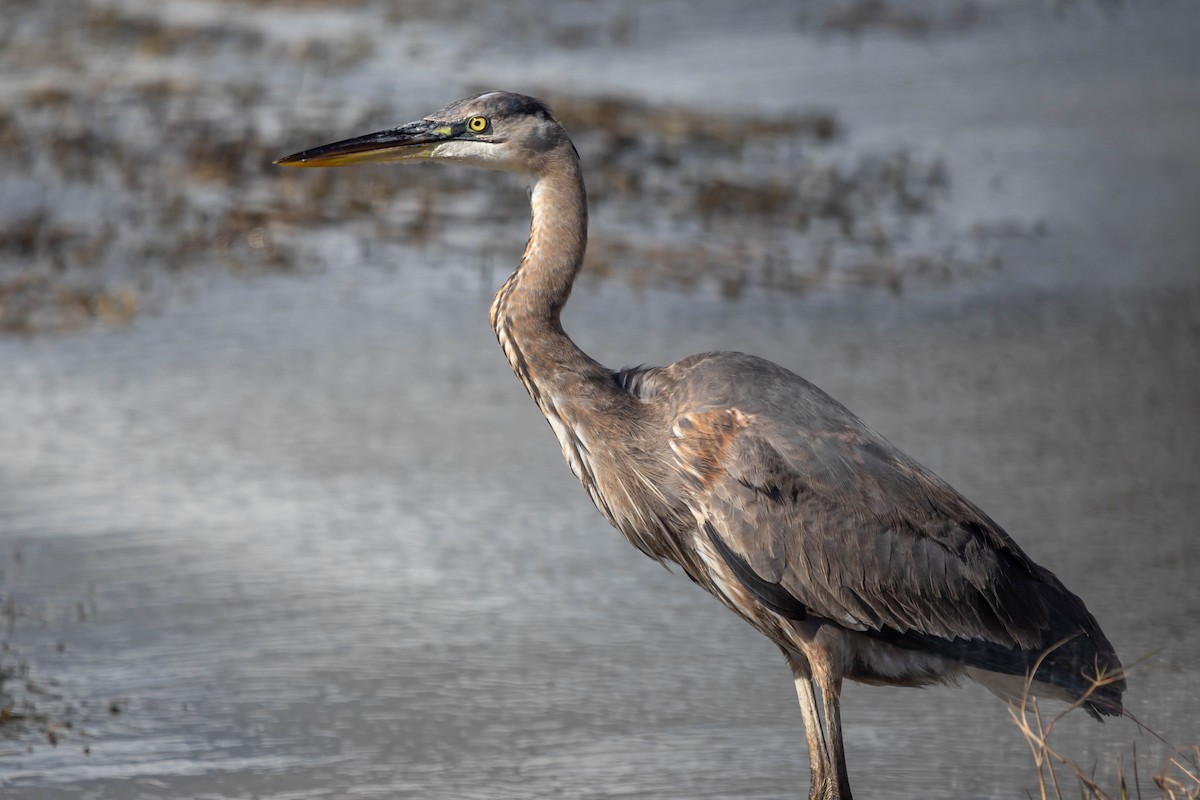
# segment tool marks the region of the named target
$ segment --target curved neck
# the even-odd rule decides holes
[[[569,374],[592,373],[603,369],[574,344],[562,329],[560,315],[583,261],[587,237],[587,211],[585,190],[577,158],[571,147],[569,153],[563,153],[536,179],[531,192],[531,229],[524,253],[518,267],[496,294],[491,310],[491,323],[513,369],[536,401],[542,404],[539,386],[549,382],[558,383]]]
[[[667,536],[661,522],[675,513],[665,506],[654,465],[634,462],[646,460],[639,449],[639,403],[617,385],[614,374],[579,349],[564,332],[559,319],[583,260],[587,235],[586,197],[578,161],[569,141],[551,164],[537,179],[531,193],[532,221],[529,239],[519,266],[497,293],[491,308],[491,322],[509,363],[553,429],[566,461],[600,511],[641,549],[659,560],[670,555],[643,527],[645,519],[658,520],[659,535]]]

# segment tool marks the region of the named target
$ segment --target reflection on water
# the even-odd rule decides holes
[[[689,583],[644,559],[603,523],[562,463],[555,441],[501,358],[485,319],[488,295],[503,276],[438,265],[440,250],[360,249],[337,235],[320,240],[330,270],[303,278],[215,282],[193,300],[117,334],[0,341],[0,557],[15,609],[11,645],[34,666],[39,705],[71,723],[54,746],[29,738],[0,741],[0,792],[24,798],[272,797],[276,798],[797,797],[806,785],[804,742],[788,674],[773,647]],[[1019,147],[997,204],[1039,203],[1053,211],[1046,240],[1013,242],[1004,255],[1013,268],[986,280],[902,297],[830,293],[790,299],[749,291],[737,301],[584,282],[565,322],[582,346],[608,364],[661,363],[714,347],[754,351],[807,375],[976,501],[1088,602],[1127,664],[1149,659],[1128,693],[1129,710],[1172,740],[1195,741],[1200,716],[1196,514],[1200,472],[1200,291],[1197,244],[1183,212],[1196,209],[1195,183],[1176,171],[1146,181],[1163,162],[1158,150],[1132,147],[1101,171],[1120,179],[1124,194],[1084,214],[1076,200],[1093,197],[1097,176],[1072,177],[1080,154],[1110,143],[1102,133],[1064,154],[1054,144],[1075,123],[1052,122],[1048,137]],[[919,691],[851,686],[844,697],[847,744],[854,788],[864,797],[1011,797],[1034,785],[1027,752],[1001,704],[977,686]],[[1124,720],[1101,726],[1074,716],[1061,723],[1061,749],[1104,774],[1136,738],[1144,777],[1164,751]],[[1194,113],[1166,108],[1158,145],[1191,164],[1181,131],[1197,129]],[[958,155],[985,158],[1003,118],[962,129]],[[1112,243],[1148,229],[1138,260]],[[1106,222],[1093,237],[1086,218]]]

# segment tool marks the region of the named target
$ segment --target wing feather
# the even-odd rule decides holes
[[[710,354],[692,363],[680,382],[670,445],[686,483],[678,490],[743,584],[768,608],[804,609],[808,614],[901,646],[932,649],[987,669],[1022,674],[1043,650],[1073,635],[1083,640],[1063,648],[1047,668],[1072,671],[1052,682],[1074,686],[1080,682],[1077,666],[1081,658],[1111,670],[1120,668],[1114,652],[1085,606],[1053,574],[1033,562],[994,521],[949,486],[894,447],[816,387],[776,365],[740,354]],[[713,370],[737,371],[736,381],[725,374],[714,380]]]

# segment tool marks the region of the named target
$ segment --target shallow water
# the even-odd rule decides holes
[[[598,518],[561,463],[552,438],[495,351],[483,314],[480,281],[418,267],[390,273],[348,266],[308,280],[222,285],[195,302],[119,335],[1,345],[15,372],[0,398],[19,425],[4,428],[5,549],[21,543],[22,562],[5,564],[16,601],[37,617],[18,620],[14,642],[77,708],[78,728],[58,744],[4,757],[4,780],[23,797],[240,796],[572,796],[783,797],[803,783],[803,744],[786,671],[771,647],[689,584],[640,557]],[[1199,553],[1194,535],[1197,341],[1200,291],[1183,292],[1037,298],[968,304],[943,296],[905,305],[886,298],[834,305],[753,297],[738,303],[610,290],[580,293],[569,326],[592,349],[659,361],[724,340],[800,368],[978,501],[1089,602],[1127,662],[1152,657],[1130,692],[1130,710],[1171,738],[1195,735],[1198,641],[1188,634],[1200,602],[1189,576]],[[979,689],[881,690],[855,686],[846,693],[847,734],[856,783],[867,795],[1007,796],[1031,783],[1025,753],[999,702]],[[1121,751],[1136,734],[1127,722],[1100,726],[1069,719],[1063,745],[1086,764]]]
[[[0,795],[24,798],[210,798],[797,797],[807,784],[803,738],[788,673],[773,647],[682,578],[647,561],[604,524],[564,466],[553,438],[499,354],[485,316],[502,269],[448,266],[440,249],[362,248],[333,233],[319,241],[329,266],[322,274],[243,281],[221,278],[127,330],[74,337],[0,340],[0,562],[15,609],[10,645],[32,665],[42,707],[74,722],[54,746],[26,736],[0,741]],[[1127,664],[1141,663],[1126,700],[1136,717],[1178,743],[1200,739],[1197,518],[1200,474],[1200,241],[1195,234],[1200,116],[1185,75],[1196,55],[1181,33],[1197,19],[1177,6],[1067,34],[1053,27],[1006,62],[992,45],[885,43],[878,59],[925,103],[900,125],[870,57],[833,42],[794,48],[813,86],[842,84],[855,137],[913,140],[940,128],[964,214],[1046,219],[1048,234],[1005,243],[1001,273],[903,295],[841,291],[783,298],[749,290],[738,301],[583,281],[564,320],[580,345],[607,364],[658,363],[714,348],[754,351],[806,375],[973,499],[1087,601]],[[843,707],[852,782],[861,797],[1012,797],[1036,786],[1027,751],[1001,703],[976,686],[918,691],[850,686]],[[1057,735],[1062,751],[1105,776],[1136,740],[1141,775],[1151,774],[1166,750],[1125,720],[1099,724],[1067,717]],[[711,83],[645,44],[624,54],[621,64],[655,63],[646,93],[711,90]],[[731,58],[717,92],[769,83],[762,71]],[[1153,90],[1094,78],[1116,52]],[[529,66],[498,64],[492,80],[528,81]],[[1028,61],[1034,52],[1061,66],[1044,82]],[[562,80],[583,87],[596,80],[584,60]],[[782,81],[790,64],[779,47],[770,70]]]

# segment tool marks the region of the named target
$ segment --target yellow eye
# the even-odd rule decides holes
[[[480,116],[475,116],[468,119],[467,126],[470,131],[477,133],[483,132],[487,129],[489,124],[487,118]]]

